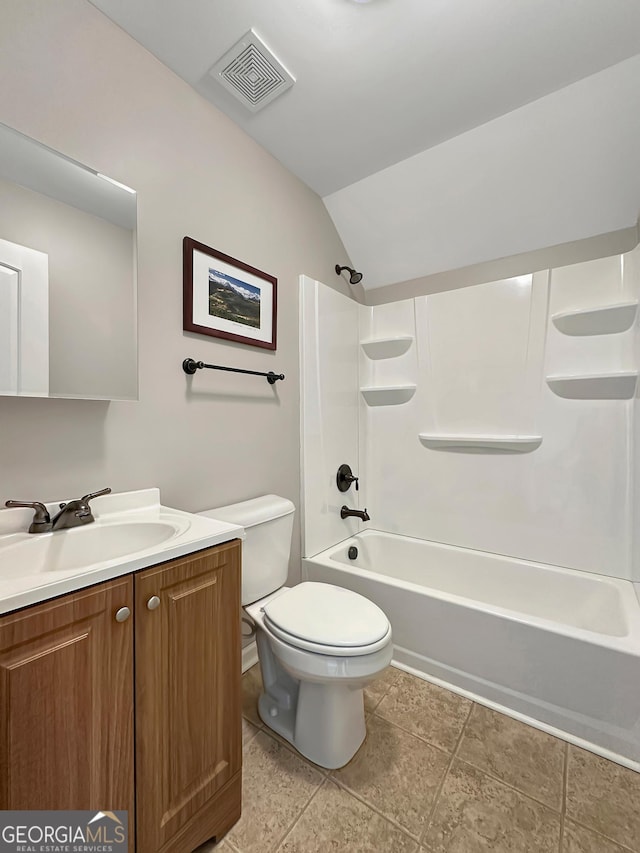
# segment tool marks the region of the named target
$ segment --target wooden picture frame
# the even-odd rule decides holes
[[[266,349],[276,350],[277,315],[277,279],[266,273],[186,236],[183,241],[183,330],[220,338]]]

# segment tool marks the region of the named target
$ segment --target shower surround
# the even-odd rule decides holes
[[[381,306],[362,307],[309,278],[301,278],[303,533],[304,576],[355,588],[387,610],[394,629],[397,663],[640,769],[640,564],[634,526],[638,480],[636,376],[638,361],[637,297],[640,283],[638,250],[626,255]],[[360,477],[361,491],[338,492],[334,476],[341,463],[349,463]],[[343,504],[369,509],[370,523],[339,519]],[[351,536],[364,532],[355,562],[341,554]],[[595,617],[587,624],[577,623],[587,611]],[[530,612],[535,597],[546,607]]]

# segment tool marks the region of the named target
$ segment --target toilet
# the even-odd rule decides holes
[[[265,496],[200,513],[243,526],[246,531],[242,557],[242,606],[256,627],[256,638],[264,688],[258,703],[259,715],[265,724],[288,741],[304,756],[319,766],[332,769],[345,765],[360,747],[366,735],[363,696],[363,689],[386,668],[392,658],[392,633],[388,618],[375,604],[357,593],[330,584],[305,582],[291,588],[286,588],[295,507],[291,501],[275,495]]]

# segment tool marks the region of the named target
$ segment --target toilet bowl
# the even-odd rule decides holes
[[[363,597],[341,588],[319,583],[304,583],[291,589],[284,588],[244,609],[256,625],[259,658],[263,677],[264,691],[259,700],[258,709],[263,722],[295,746],[301,754],[322,767],[334,769],[345,765],[358,750],[366,735],[363,698],[363,689],[389,665],[392,655],[391,629],[382,611]],[[268,616],[274,609],[271,605],[292,605],[299,622],[326,613],[323,608],[335,601],[336,593],[353,604],[375,609],[386,624],[383,633],[372,631],[370,642],[360,642],[356,645],[345,645],[345,632],[326,631],[322,635],[323,642],[288,632],[283,619],[278,624]],[[301,590],[317,600],[315,609],[302,609],[297,593]]]
[[[384,613],[368,599],[352,591],[328,584],[305,582],[290,588],[284,586],[287,576],[294,507],[289,500],[271,495],[208,511],[202,514],[245,526],[246,536],[243,551],[242,601],[245,612],[256,626],[256,638],[264,688],[258,702],[259,715],[265,724],[292,744],[301,754],[322,767],[334,769],[345,765],[360,747],[366,735],[363,694],[364,687],[379,675],[391,661],[393,647],[390,625]]]

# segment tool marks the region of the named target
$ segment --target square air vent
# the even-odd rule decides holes
[[[242,104],[252,112],[257,112],[293,85],[295,79],[269,49],[254,31],[250,30],[210,69],[209,74],[240,100]]]

